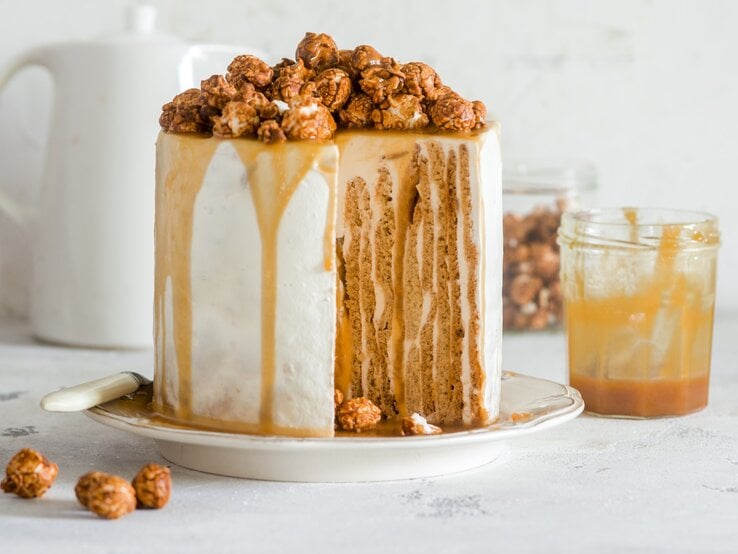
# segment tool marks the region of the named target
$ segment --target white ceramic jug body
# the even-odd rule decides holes
[[[30,320],[33,334],[42,339],[65,344],[100,347],[144,347],[152,345],[152,314],[154,255],[153,241],[155,148],[160,106],[178,92],[209,75],[193,74],[193,64],[201,63],[209,47],[187,46],[175,41],[158,43],[154,49],[148,40],[92,43],[64,44],[41,48],[25,54],[0,80],[0,86],[16,71],[26,65],[45,66],[53,77],[55,98],[46,161],[35,216],[30,229],[33,265],[30,293]],[[226,50],[216,47],[216,54],[223,56]]]

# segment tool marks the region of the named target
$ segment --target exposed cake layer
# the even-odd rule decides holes
[[[328,437],[333,434],[333,379],[336,301],[335,238],[337,149],[335,145],[304,142],[268,146],[252,140],[230,141],[162,133],[157,144],[156,269],[155,327],[156,348],[155,409],[166,416],[192,424],[230,431]]]
[[[335,138],[340,148],[337,234],[339,261],[339,300],[336,385],[347,397],[368,396],[389,417],[419,412],[435,424],[481,424],[496,416],[498,410],[501,328],[501,171],[498,130],[494,124],[490,130],[470,135],[443,135],[361,131],[343,132]]]

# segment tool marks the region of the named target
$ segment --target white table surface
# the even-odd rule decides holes
[[[170,504],[160,511],[138,511],[118,521],[100,520],[76,504],[73,489],[79,475],[94,469],[131,477],[146,461],[161,461],[152,441],[101,426],[80,414],[48,414],[38,408],[38,399],[46,392],[118,371],[135,370],[151,375],[152,351],[92,351],[34,343],[21,322],[0,322],[0,466],[24,445],[37,448],[60,465],[60,474],[52,489],[42,499],[24,500],[8,494],[0,495],[0,554],[28,552],[221,552],[532,552],[738,552],[738,314],[719,315],[716,321],[710,406],[702,412],[687,417],[646,421],[603,419],[585,416],[557,428],[510,442],[503,459],[474,471],[440,478],[373,484],[298,484],[250,481],[215,476],[172,467],[174,490]],[[565,344],[561,334],[507,336],[504,368],[556,380],[565,380]]]

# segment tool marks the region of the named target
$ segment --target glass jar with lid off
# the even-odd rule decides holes
[[[588,411],[599,414],[632,417],[651,417],[686,414],[703,408],[707,405],[719,235],[717,218],[705,213],[657,209],[616,208],[564,214],[558,240],[561,248],[561,280],[564,298],[564,316],[568,342],[570,383],[582,393]]]
[[[520,161],[505,165],[503,176],[503,233],[504,239],[503,262],[503,323],[505,331],[535,331],[560,328],[562,316],[562,300],[559,279],[559,249],[556,239],[562,212],[591,207],[596,184],[596,172],[590,164],[568,162],[564,164]]]

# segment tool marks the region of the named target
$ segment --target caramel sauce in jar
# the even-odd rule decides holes
[[[582,393],[588,412],[604,415],[635,417],[653,417],[681,415],[702,409],[707,405],[711,351],[717,253],[719,238],[716,218],[708,214],[669,210],[624,208],[564,214],[559,235],[562,258],[561,276],[564,295],[564,314],[568,345],[570,383]]]

